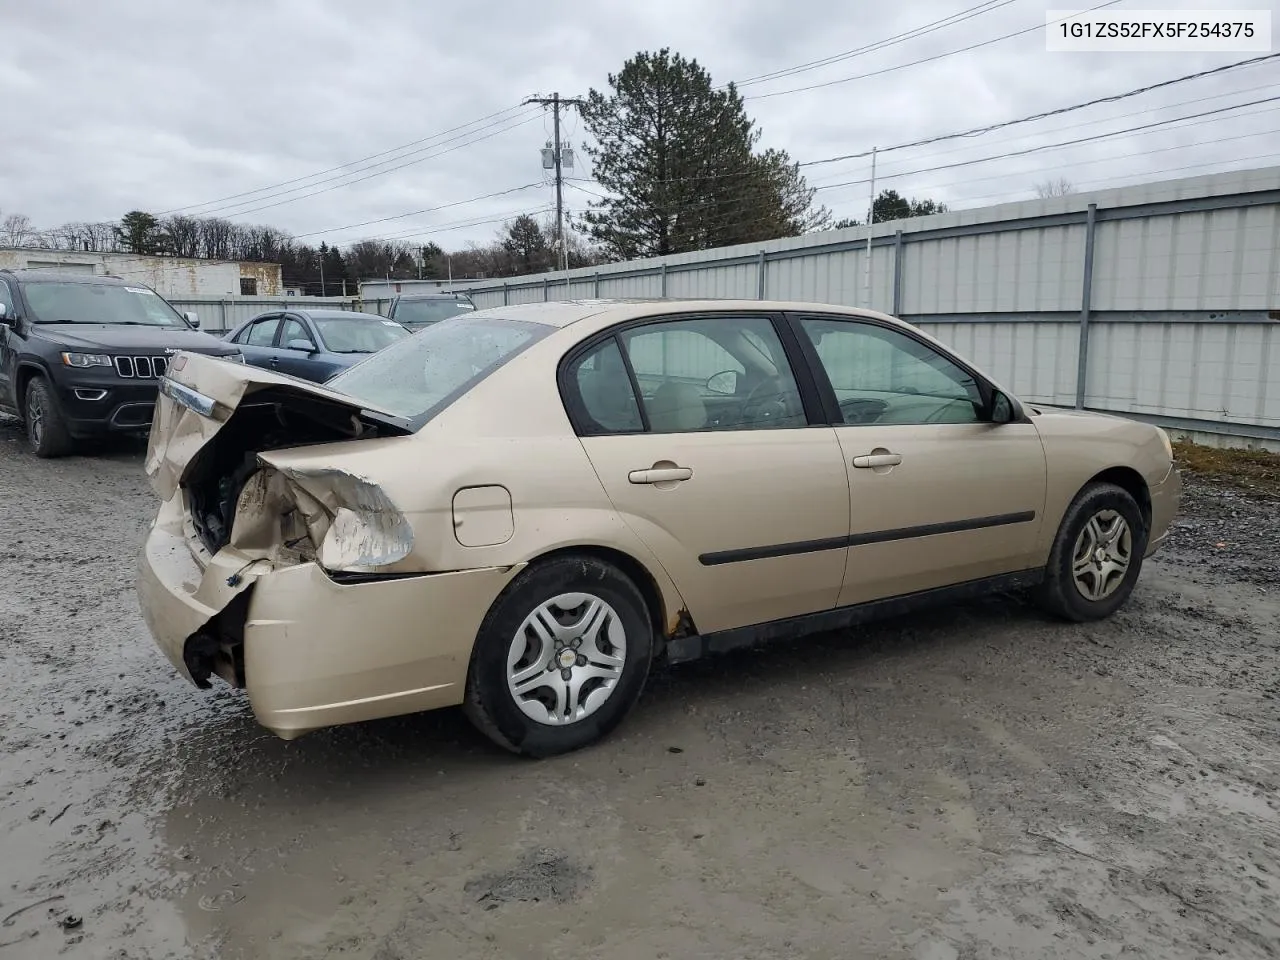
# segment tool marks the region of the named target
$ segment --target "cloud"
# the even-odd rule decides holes
[[[413,232],[451,247],[491,237],[495,223],[433,233],[435,227],[550,206],[549,186],[354,230],[331,229],[475,197],[542,179],[538,150],[549,136],[549,119],[517,106],[534,93],[578,95],[599,87],[637,50],[667,46],[705,65],[717,81],[742,80],[873,43],[958,12],[958,3],[841,4],[825,0],[711,2],[495,2],[483,7],[386,0],[355,4],[339,0],[151,0],[90,4],[69,0],[0,0],[7,45],[0,81],[9,138],[0,156],[0,209],[27,212],[38,225],[118,217],[130,208],[218,212],[337,242]],[[879,70],[987,40],[1042,21],[1043,5],[1017,0],[922,36],[794,76],[743,86],[764,141],[806,162],[1013,118],[1241,59],[1241,54],[1049,54],[1040,31],[909,68],[784,96],[756,96]],[[912,172],[1276,95],[1273,63],[982,137],[882,154],[877,167],[879,185],[965,207],[1028,197],[1037,181],[1063,175],[1085,187],[1198,174],[1229,166],[1265,166],[1280,157],[1273,104],[1188,125],[911,176]],[[509,109],[510,130],[470,128],[487,140],[446,142],[359,173],[352,167],[314,179],[261,191]],[[864,159],[807,169],[821,199],[839,215],[862,216],[868,185],[829,186],[867,178],[870,163]],[[565,131],[580,143],[582,126],[571,113]],[[342,184],[402,163],[401,169]],[[577,208],[586,196],[567,192]]]

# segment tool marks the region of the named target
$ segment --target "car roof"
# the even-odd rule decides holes
[[[20,282],[65,282],[122,286],[126,285],[145,286],[145,284],[131,282],[119,277],[108,275],[91,275],[69,271],[65,272],[51,269],[36,269],[27,268],[21,269],[0,271]]]
[[[315,319],[350,319],[354,318],[367,319],[386,320],[386,318],[374,313],[325,308],[313,309],[292,310],[287,312],[303,314]]]
[[[470,301],[470,297],[464,292],[451,293],[443,292],[419,294],[401,294],[396,298],[400,300],[426,300],[439,299],[456,301],[464,299]]]
[[[485,308],[467,316],[529,321],[561,328],[589,319],[593,320],[592,326],[605,326],[628,320],[682,313],[748,311],[752,313],[767,312],[815,312],[862,316],[902,324],[898,319],[874,310],[837,305],[797,301],[778,301],[747,299],[603,299],[550,301]]]

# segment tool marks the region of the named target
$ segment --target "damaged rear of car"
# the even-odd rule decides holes
[[[506,357],[428,376],[429,362],[409,356],[419,375],[411,384],[395,383],[394,368],[366,371],[356,383],[392,383],[400,402],[385,405],[267,371],[182,353],[162,380],[145,467],[162,504],[140,555],[138,589],[143,615],[157,643],[181,674],[202,688],[216,675],[247,692],[259,722],[286,739],[320,727],[459,703],[474,638],[484,611],[517,570],[509,566],[443,570],[429,544],[416,539],[414,517],[405,512],[404,462],[421,455],[414,436],[433,416]],[[424,642],[422,627],[446,602],[452,615]]]

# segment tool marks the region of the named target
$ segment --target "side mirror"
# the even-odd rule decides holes
[[[197,314],[192,311],[186,311],[183,315],[188,324],[195,329],[200,329],[200,322]]]
[[[16,318],[9,313],[8,304],[0,303],[0,326],[15,326],[16,322]]]
[[[288,341],[285,345],[286,349],[295,350],[310,353],[316,350],[315,345],[308,340],[296,338]]]
[[[733,370],[726,370],[713,375],[706,382],[706,388],[710,393],[729,396],[737,394],[739,373]]]
[[[1013,402],[1003,392],[996,390],[993,394],[991,402],[990,422],[994,424],[1005,424],[1013,421],[1015,417]]]

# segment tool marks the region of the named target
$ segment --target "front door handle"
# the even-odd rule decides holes
[[[279,365],[279,360],[275,357],[269,357],[267,361],[268,365],[272,367],[275,367]]]
[[[693,474],[692,468],[674,466],[669,467],[655,467],[631,471],[628,475],[629,482],[636,484],[653,484],[689,480]]]
[[[854,457],[852,463],[854,467],[863,469],[895,466],[902,463],[903,459],[901,454],[886,452],[881,452]]]

